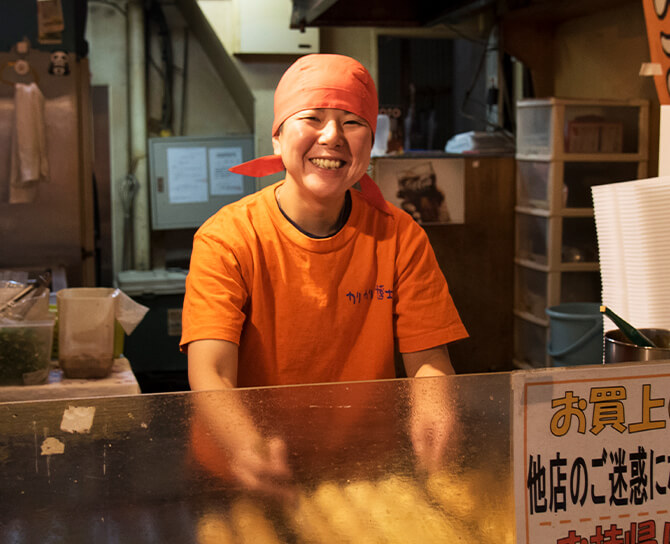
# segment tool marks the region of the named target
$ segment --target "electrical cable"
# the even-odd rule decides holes
[[[453,32],[461,38],[481,45],[487,45],[488,41],[480,38],[476,37],[469,36],[458,28],[458,26],[450,23],[443,23],[445,27]],[[488,33],[490,34],[491,29]]]
[[[184,27],[184,34],[183,38],[184,42],[183,51],[182,86],[181,93],[180,129],[179,133],[183,136],[185,128],[186,110],[187,86],[188,58],[188,48],[189,32],[188,27]]]
[[[473,103],[486,106],[483,102],[476,101],[471,98],[472,93],[483,70],[487,54],[493,51],[497,51],[500,47],[489,47],[487,46],[483,50],[481,55],[471,83],[464,96],[459,112],[462,116],[477,122],[482,122],[488,127],[492,127],[495,131],[499,131],[509,140],[514,141],[514,137],[498,123],[493,123],[489,120],[466,112],[466,107],[468,103]],[[492,33],[496,25],[493,25],[489,33],[489,37],[486,42],[488,45]]]
[[[122,258],[124,271],[134,268],[134,226],[133,221],[135,196],[138,194],[140,183],[132,172],[125,177],[121,186],[121,201],[123,210],[124,220],[123,254]],[[132,166],[134,171],[135,165]]]

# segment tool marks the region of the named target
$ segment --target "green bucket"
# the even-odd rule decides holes
[[[546,312],[550,319],[549,328],[549,342],[547,348],[548,355],[552,358],[553,366],[566,366],[590,364],[603,364],[603,321],[599,303],[565,303],[547,308]]]

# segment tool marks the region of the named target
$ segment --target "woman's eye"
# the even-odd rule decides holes
[[[356,120],[352,119],[353,120],[349,120],[345,121],[345,124],[352,125],[356,125],[361,126],[364,124],[360,121]]]

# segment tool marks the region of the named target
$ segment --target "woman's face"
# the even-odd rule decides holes
[[[298,185],[299,189],[308,191],[312,198],[319,200],[338,199],[361,178],[366,171],[369,163],[372,144],[372,130],[364,119],[353,113],[337,109],[309,109],[300,111],[285,120],[277,136],[273,137],[274,152],[281,156],[287,172],[287,182],[292,182]]]

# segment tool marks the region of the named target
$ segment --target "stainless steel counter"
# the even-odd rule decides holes
[[[514,518],[510,447],[510,374],[500,373],[451,377],[250,389],[208,393],[183,393],[0,404],[0,543],[47,542],[148,542],[458,542],[514,542]],[[255,434],[283,442],[290,474],[271,492],[253,491],[235,475],[237,440]],[[438,427],[424,436],[427,441],[435,440],[443,426],[448,430],[447,448],[430,471],[417,461],[415,426],[423,417]],[[240,407],[249,420],[231,416]]]

